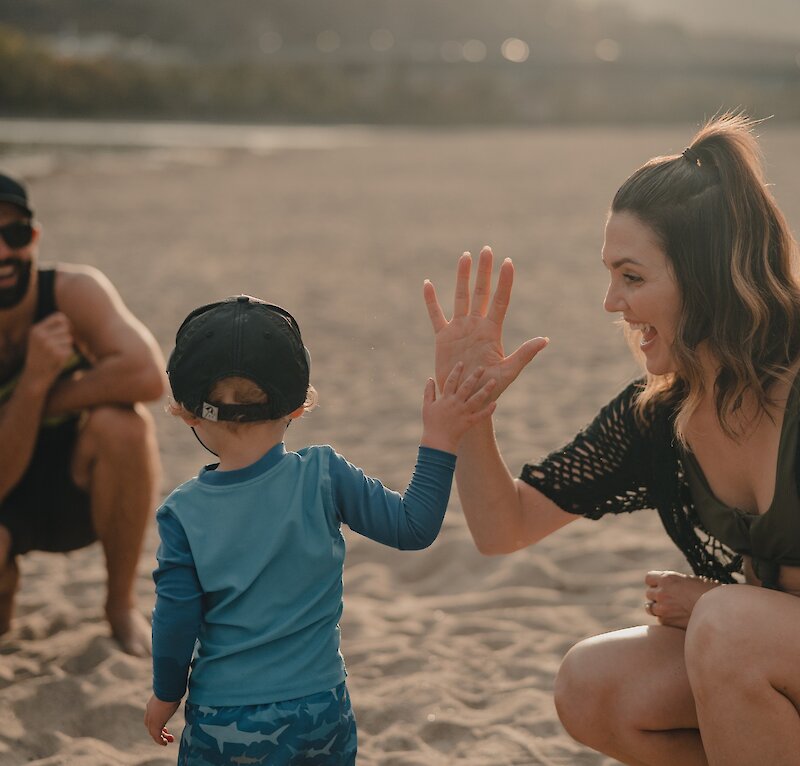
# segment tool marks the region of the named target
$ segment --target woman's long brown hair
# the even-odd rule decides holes
[[[636,404],[640,416],[645,418],[649,405],[665,398],[676,402],[675,432],[684,444],[686,424],[703,397],[706,385],[698,351],[701,342],[718,367],[713,393],[717,418],[724,432],[735,439],[743,434],[742,407],[746,394],[754,397],[758,413],[768,413],[770,387],[777,379],[786,379],[788,369],[800,356],[800,284],[797,273],[797,244],[765,181],[758,142],[753,133],[754,123],[741,114],[728,113],[711,120],[699,131],[683,154],[654,158],[631,175],[616,193],[610,212],[630,212],[652,229],[660,240],[679,287],[683,303],[673,348],[678,372],[661,376],[649,375]]]

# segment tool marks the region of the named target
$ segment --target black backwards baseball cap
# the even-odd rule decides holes
[[[310,358],[303,343],[298,323],[288,311],[250,296],[240,295],[200,307],[191,312],[178,329],[175,347],[169,359],[167,372],[175,400],[196,416],[212,421],[231,421],[248,422],[274,420],[293,412],[306,401],[309,384]],[[261,404],[229,404],[211,401],[210,393],[217,382],[228,377],[241,377],[251,380],[267,394],[268,402]]]
[[[5,202],[13,204],[22,209],[28,217],[33,218],[33,212],[29,206],[27,191],[22,184],[8,176],[0,173],[0,202]]]

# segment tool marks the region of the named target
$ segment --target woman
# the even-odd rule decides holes
[[[784,219],[765,184],[751,124],[743,116],[727,115],[708,122],[682,154],[653,159],[635,172],[616,193],[606,227],[602,259],[611,276],[604,309],[621,315],[644,360],[647,375],[624,390],[570,444],[513,478],[501,458],[490,422],[474,427],[461,444],[456,477],[462,505],[477,548],[487,554],[508,553],[534,543],[577,518],[654,508],[693,569],[693,576],[656,572],[647,574],[646,609],[660,624],[613,632],[580,642],[565,656],[555,684],[556,707],[563,724],[574,738],[627,764],[800,764],[800,517],[798,424],[800,413],[800,284],[795,274],[798,251]],[[470,257],[466,253],[459,262],[453,318],[448,323],[429,282],[424,293],[436,336],[437,377],[462,358],[468,369],[482,364],[498,382],[495,394],[502,392],[548,341],[531,339],[506,358],[500,339],[513,278],[511,261],[503,262],[495,295],[490,301],[492,252],[481,251],[473,296],[469,295]],[[739,571],[747,584],[733,584]]]

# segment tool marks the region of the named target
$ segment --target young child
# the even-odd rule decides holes
[[[309,358],[296,321],[286,310],[244,295],[195,309],[180,326],[168,367],[175,411],[219,459],[170,494],[156,514],[161,540],[155,577],[157,598],[153,616],[153,694],[146,707],[145,724],[154,742],[164,745],[175,740],[165,727],[189,686],[178,764],[262,763],[347,766],[356,762],[356,726],[344,680],[346,673],[339,646],[344,548],[341,525],[396,549],[423,549],[437,537],[448,502],[458,443],[466,430],[495,410],[489,400],[494,381],[481,384],[481,370],[462,380],[462,364],[456,365],[439,395],[431,378],[426,385],[422,410],[423,428],[415,471],[404,496],[385,488],[327,446],[313,446],[289,453],[282,442],[286,427],[308,409],[316,393],[309,383]]]

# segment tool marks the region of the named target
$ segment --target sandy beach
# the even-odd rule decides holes
[[[601,306],[607,279],[599,258],[606,209],[616,188],[635,167],[653,155],[683,150],[694,129],[689,125],[658,129],[567,128],[547,130],[322,130],[318,140],[279,140],[238,148],[225,141],[187,142],[187,146],[54,147],[41,143],[8,147],[0,168],[26,178],[42,227],[41,260],[91,263],[104,271],[168,355],[178,323],[196,305],[243,291],[286,306],[296,315],[313,358],[312,381],[320,394],[320,407],[288,430],[287,448],[325,442],[394,489],[403,490],[410,477],[421,427],[419,414],[425,380],[432,373],[433,339],[421,295],[423,279],[431,278],[449,312],[455,263],[461,252],[492,244],[497,258],[512,257],[518,271],[506,334],[508,348],[534,335],[548,335],[552,342],[501,400],[495,419],[499,443],[512,472],[567,440],[638,371],[617,328]],[[442,534],[430,549],[409,554],[389,550],[349,532],[342,642],[360,735],[360,766],[608,766],[614,763],[574,743],[560,726],[552,700],[552,684],[560,659],[572,644],[589,635],[651,620],[642,610],[644,573],[649,569],[689,570],[652,513],[574,524],[537,546],[500,559],[480,556],[473,547],[454,491]],[[123,654],[109,637],[102,615],[105,575],[101,549],[96,546],[65,556],[32,554],[21,561],[22,583],[14,629],[0,640],[0,765],[165,766],[176,763],[177,745],[161,750],[150,741],[141,722],[150,687],[150,663]],[[800,130],[774,120],[762,129],[769,178],[795,232],[800,224]],[[151,406],[158,427],[166,493],[209,460],[186,428],[163,412],[163,402]],[[151,522],[137,585],[141,611],[152,610],[156,533]]]

